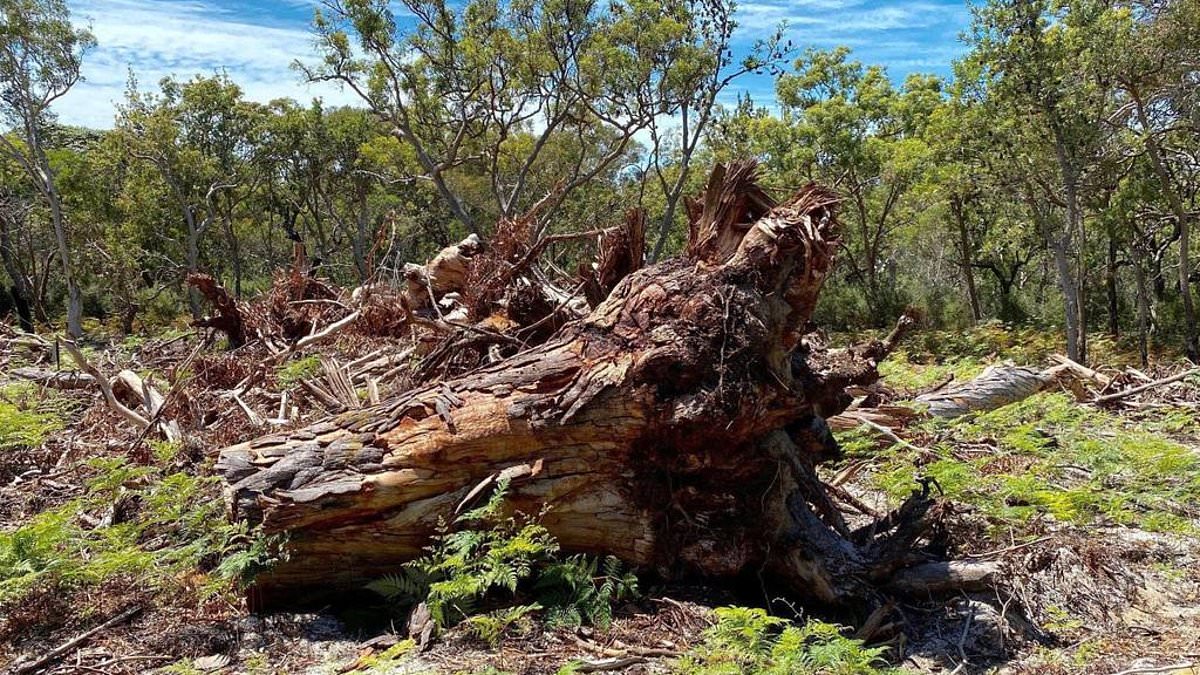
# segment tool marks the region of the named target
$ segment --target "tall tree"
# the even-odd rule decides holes
[[[1088,48],[1087,33],[1095,29],[1107,3],[1095,1],[1025,0],[996,0],[977,10],[972,28],[973,58],[979,60],[997,111],[1017,121],[1011,168],[1024,174],[1019,179],[1028,204],[1051,249],[1063,299],[1068,356],[1079,361],[1086,360],[1086,323],[1084,293],[1087,267],[1082,258],[1085,239],[1083,203],[1088,171],[1104,141],[1102,120],[1111,110],[1112,97],[1097,72],[1102,65]]]
[[[1107,13],[1107,29],[1093,34],[1096,46],[1113,65],[1114,79],[1124,97],[1127,124],[1136,134],[1138,143],[1145,152],[1161,195],[1176,223],[1179,247],[1178,282],[1182,309],[1185,350],[1192,362],[1200,362],[1200,336],[1191,289],[1191,256],[1192,205],[1185,202],[1195,187],[1187,182],[1191,158],[1177,146],[1195,142],[1195,133],[1186,132],[1187,94],[1177,88],[1193,78],[1200,61],[1200,4],[1189,0],[1130,8],[1114,8]]]
[[[658,260],[664,249],[671,228],[676,224],[679,205],[692,173],[692,161],[700,147],[716,110],[718,97],[733,83],[744,75],[769,71],[775,75],[781,74],[777,65],[792,54],[791,44],[783,40],[783,27],[778,28],[766,38],[756,41],[751,51],[738,59],[734,58],[731,42],[736,27],[735,4],[732,0],[687,0],[688,13],[693,18],[681,43],[676,79],[679,83],[679,101],[676,117],[653,116],[648,126],[651,142],[649,163],[663,196],[664,204],[658,227],[658,235],[651,254],[651,260]]]
[[[125,143],[131,157],[147,163],[155,168],[178,209],[184,229],[184,265],[188,273],[201,271],[202,245],[209,230],[221,220],[221,201],[241,198],[230,193],[245,186],[246,148],[254,117],[242,99],[241,89],[223,74],[211,77],[198,77],[183,83],[168,77],[161,82],[159,94],[139,93],[133,85],[118,112],[116,130]],[[201,315],[200,300],[194,289],[189,294],[189,305],[194,319]]]
[[[458,7],[442,0],[402,0],[406,24],[398,23],[386,0],[325,0],[314,22],[323,61],[302,68],[311,80],[338,81],[356,93],[390,128],[392,134],[412,148],[419,165],[459,222],[472,231],[481,231],[479,213],[510,217],[525,212],[538,202],[543,228],[552,219],[569,194],[605,173],[633,147],[635,136],[657,116],[674,114],[689,91],[675,74],[691,68],[690,58],[696,54],[695,8],[689,0],[602,3],[592,0],[506,2],[474,0]],[[531,179],[555,140],[573,145],[573,163],[558,175],[549,196],[530,189]],[[486,177],[490,204],[472,203],[455,180],[455,171],[467,165]]]
[[[47,155],[46,130],[54,117],[49,107],[68,92],[81,78],[82,61],[86,52],[96,44],[90,31],[72,26],[69,10],[64,0],[0,0],[0,117],[14,129],[17,139],[0,134],[0,148],[21,166],[48,206],[68,297],[68,333],[75,338],[82,334],[82,294],[73,270],[67,219],[53,169]]]

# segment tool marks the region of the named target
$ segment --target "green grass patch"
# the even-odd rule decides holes
[[[276,378],[280,385],[286,387],[291,387],[296,385],[300,382],[316,376],[321,372],[321,364],[318,355],[310,355],[290,362],[280,366],[276,371]]]
[[[920,429],[935,442],[925,451],[897,448],[872,476],[874,485],[899,501],[913,490],[915,474],[934,478],[951,499],[973,505],[1007,527],[1045,516],[1079,525],[1103,523],[1133,525],[1152,531],[1196,532],[1196,524],[1188,513],[1200,500],[1200,458],[1195,451],[1152,430],[1131,425],[1115,415],[1078,404],[1063,393],[1042,394],[985,414],[951,421],[929,421]],[[850,436],[851,444],[861,443],[860,436]]]
[[[0,451],[31,448],[40,445],[50,433],[61,427],[61,420],[54,414],[36,408],[26,408],[5,400],[0,400]]]

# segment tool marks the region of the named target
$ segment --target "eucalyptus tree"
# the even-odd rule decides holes
[[[929,149],[923,138],[924,129],[941,100],[941,81],[928,76],[911,75],[901,88],[894,86],[881,66],[866,66],[850,59],[850,51],[844,47],[829,51],[808,50],[795,64],[794,72],[782,75],[777,82],[777,96],[784,122],[792,127],[792,135],[778,137],[789,146],[776,148],[794,173],[788,176],[788,181],[817,180],[837,186],[846,199],[841,212],[846,226],[842,261],[849,275],[861,287],[870,318],[883,322],[899,303],[892,250],[894,233],[901,227],[912,224],[924,204],[907,199],[927,160]]]
[[[416,162],[459,222],[472,231],[481,232],[481,217],[511,218],[537,205],[544,228],[573,191],[603,175],[635,145],[635,137],[658,116],[677,112],[685,95],[678,86],[697,51],[696,3],[687,0],[611,2],[592,0],[472,0],[459,6],[440,0],[402,0],[403,21],[397,20],[387,0],[324,0],[314,23],[322,60],[301,67],[309,79],[340,82],[358,95],[389,127],[389,132],[412,149]],[[573,145],[573,164],[558,174],[549,196],[530,189],[532,175],[541,170],[545,151],[554,142]],[[488,203],[471,202],[456,181],[456,171],[486,178]]]
[[[21,181],[14,179],[21,169],[13,162],[0,157],[0,262],[9,279],[9,292],[22,330],[34,333],[35,327],[33,311],[36,300],[33,278],[21,249],[21,239],[28,229],[29,214],[32,209],[31,196],[21,189]]]
[[[132,85],[124,103],[118,109],[116,129],[130,156],[154,168],[179,213],[184,229],[184,267],[188,273],[201,271],[204,236],[219,222],[226,222],[236,277],[240,283],[240,259],[232,230],[232,210],[248,191],[255,175],[246,171],[250,134],[257,112],[253,106],[243,101],[241,89],[224,74],[210,77],[198,77],[182,83],[170,77],[161,80],[159,93],[140,92]],[[199,318],[201,310],[198,295],[193,291],[188,295],[192,315]]]
[[[680,44],[673,78],[676,83],[678,107],[674,116],[652,116],[647,128],[651,140],[648,162],[664,202],[658,225],[658,234],[650,258],[655,261],[661,256],[670,231],[676,222],[679,203],[689,185],[693,160],[701,147],[710,124],[718,108],[718,97],[740,78],[748,74],[769,72],[777,77],[781,72],[779,65],[793,53],[792,44],[783,38],[783,25],[776,29],[766,37],[756,40],[748,53],[735,58],[731,44],[737,24],[736,3],[731,0],[685,0],[690,20]]]
[[[974,49],[969,58],[977,60],[997,114],[1013,122],[1014,133],[1009,168],[1021,174],[1016,177],[1026,202],[1052,253],[1063,301],[1068,356],[1081,361],[1086,358],[1086,305],[1082,297],[1086,287],[1084,191],[1088,189],[1088,173],[1102,152],[1108,132],[1102,121],[1113,112],[1113,95],[1106,82],[1103,59],[1099,58],[1090,35],[1101,30],[1108,3],[1099,1],[1021,0],[996,0],[976,10],[971,37]]]
[[[12,136],[0,134],[0,150],[20,165],[48,207],[68,298],[68,333],[75,338],[82,334],[82,296],[73,268],[67,218],[47,151],[45,133],[54,116],[50,108],[80,80],[83,57],[96,43],[89,30],[77,28],[71,23],[69,9],[64,0],[0,0],[0,117],[15,130]]]
[[[1182,329],[1186,353],[1193,362],[1200,362],[1200,338],[1191,288],[1191,233],[1197,194],[1197,128],[1189,125],[1200,71],[1200,4],[1194,0],[1180,0],[1175,2],[1136,4],[1111,8],[1105,14],[1105,30],[1089,34],[1096,48],[1110,64],[1123,103],[1117,120],[1134,133],[1136,149],[1143,152],[1158,186],[1158,195],[1172,217],[1178,237],[1178,283],[1183,317]]]

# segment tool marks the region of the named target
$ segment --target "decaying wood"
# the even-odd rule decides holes
[[[1118,392],[1097,397],[1091,401],[1098,404],[1111,402],[1132,396],[1160,387],[1180,381],[1192,376],[1200,375],[1200,368],[1193,368],[1177,374]]]
[[[512,479],[505,503],[529,514],[548,509],[542,521],[567,551],[611,554],[667,577],[731,578],[761,572],[789,591],[833,604],[862,603],[896,571],[921,560],[913,551],[939,517],[940,507],[920,490],[899,509],[866,528],[851,530],[816,477],[815,465],[838,455],[823,417],[837,415],[852,401],[845,388],[876,380],[875,364],[888,347],[879,341],[846,350],[825,351],[802,340],[837,246],[836,197],[811,185],[779,205],[755,183],[753,164],[739,163],[715,169],[703,197],[694,204],[686,257],[642,269],[637,254],[624,256],[625,275],[590,314],[554,329],[545,340],[459,376],[434,381],[296,431],[256,439],[224,449],[219,458],[230,515],[288,536],[288,558],[258,579],[256,598],[293,597],[296,586],[328,591],[357,586],[421,554],[438,525],[506,476]],[[483,256],[485,271],[472,267],[467,278],[530,266],[516,228],[505,232],[502,259]],[[502,295],[487,287],[470,304],[485,308]],[[507,320],[518,327],[530,325],[511,313]],[[543,319],[554,305],[529,315]]]
[[[126,369],[119,372],[113,382],[114,394],[118,393],[118,388],[127,392],[133,397],[133,404],[142,406],[148,412],[148,422],[159,429],[167,441],[176,442],[182,440],[183,435],[178,423],[173,420],[167,420],[161,419],[161,414],[166,404],[166,398],[151,385],[131,370]]]
[[[69,340],[62,340],[61,344],[79,368],[89,374],[100,390],[108,406],[123,418],[132,423],[139,429],[144,429],[150,426],[149,420],[117,399],[107,378],[92,364],[85,357],[74,342]]]
[[[95,386],[95,379],[88,373],[76,371],[62,371],[33,367],[21,367],[12,370],[10,374],[16,377],[30,381],[46,387],[65,390],[85,389]]]
[[[932,393],[919,396],[914,401],[924,406],[928,414],[935,417],[949,418],[961,416],[973,412],[993,410],[1025,399],[1041,391],[1054,381],[1060,371],[1043,370],[1009,364],[996,364],[988,367],[978,376],[967,382]]]
[[[917,397],[915,401],[923,406],[928,414],[935,417],[952,418],[975,412],[985,412],[1018,402],[1049,388],[1062,385],[1072,389],[1080,401],[1092,400],[1092,395],[1082,387],[1080,383],[1091,383],[1102,389],[1110,384],[1111,378],[1062,356],[1054,356],[1057,365],[1042,370],[1005,363],[988,366],[982,373],[971,380],[955,386],[949,386]],[[1105,396],[1093,401],[1102,401]]]
[[[994,587],[1002,571],[1000,563],[995,561],[935,561],[907,568],[893,576],[888,585],[891,591],[914,597],[924,597],[960,591],[971,592],[985,591]]]
[[[191,322],[194,327],[209,327],[222,331],[228,338],[230,346],[234,348],[243,346],[246,342],[245,319],[236,299],[210,275],[201,273],[190,273],[187,278],[187,283],[198,290],[218,313],[214,316]]]

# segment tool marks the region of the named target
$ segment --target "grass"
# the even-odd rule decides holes
[[[1063,393],[1045,393],[994,411],[955,420],[925,422],[914,429],[921,451],[897,446],[887,453],[876,453],[877,438],[864,431],[843,432],[838,437],[850,457],[868,454],[882,461],[871,476],[872,485],[898,501],[912,492],[915,475],[933,477],[951,499],[975,506],[1004,532],[1025,529],[1043,518],[1076,525],[1120,524],[1149,530],[1196,534],[1200,499],[1200,454],[1178,439],[1194,432],[1198,413],[1187,408],[1167,408],[1138,416],[1120,415],[1079,404]],[[898,391],[914,393],[940,382],[952,373],[958,380],[969,378],[997,359],[1037,364],[1056,351],[1056,335],[1024,328],[1010,334],[990,323],[964,334],[923,334],[881,365],[884,381]],[[1096,360],[1108,364],[1127,362],[1131,355],[1117,353],[1118,345],[1096,338],[1091,342],[1094,353],[1112,352]]]
[[[320,360],[318,355],[311,355],[291,361],[278,367],[276,371],[276,377],[280,385],[287,388],[293,387],[302,381],[313,378],[321,372]]]
[[[1060,331],[1034,327],[1007,325],[997,321],[988,321],[968,331],[944,331],[922,330],[906,338],[896,351],[880,364],[879,370],[888,386],[900,392],[915,393],[939,384],[952,374],[957,382],[975,377],[988,364],[1004,361],[1012,361],[1020,365],[1045,365],[1050,355],[1067,353]],[[1138,358],[1135,346],[1124,339],[1115,340],[1106,334],[1090,334],[1088,345],[1090,360],[1112,367],[1137,366]],[[1161,358],[1174,358],[1174,354],[1163,354]]]
[[[1193,450],[1158,434],[1135,427],[1131,429],[1113,415],[1079,405],[1065,394],[1047,393],[967,420],[928,423],[924,429],[939,440],[924,451],[900,448],[889,454],[872,478],[874,485],[899,501],[911,491],[915,474],[934,478],[950,499],[970,504],[1004,525],[1028,524],[1044,516],[1077,525],[1116,524],[1137,526],[1147,530],[1195,533],[1197,524],[1186,516],[1188,505],[1200,502],[1200,458]]]
[[[30,383],[13,383],[0,388],[0,452],[29,449],[40,445],[49,435],[63,426],[63,416],[69,404],[57,397],[43,393]]]

